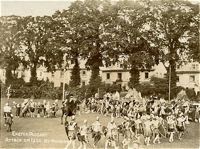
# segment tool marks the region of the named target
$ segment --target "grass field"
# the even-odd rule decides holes
[[[65,133],[64,126],[60,124],[60,110],[58,113],[58,117],[56,118],[14,118],[13,131],[12,133],[6,132],[6,128],[3,125],[3,119],[1,115],[1,148],[65,148],[67,138]],[[175,139],[175,142],[169,144],[166,139],[162,138],[161,140],[162,144],[151,145],[147,147],[143,145],[142,137],[141,140],[142,146],[141,144],[140,148],[188,148],[194,149],[195,148],[199,148],[199,143],[200,139],[199,136],[199,132],[200,132],[198,123],[191,123],[188,127],[188,133],[186,133],[181,141]],[[86,113],[76,116],[77,123],[81,125],[86,118],[89,125],[95,121],[96,116],[100,116],[100,122],[106,126],[110,118],[105,116],[94,113],[84,114]],[[24,136],[18,136],[19,132],[34,133],[38,133],[39,136],[30,136],[32,135]],[[104,147],[105,138],[102,138],[98,146],[100,148]],[[115,123],[120,124],[122,120],[117,118]],[[1,110],[5,103],[5,99],[1,105]],[[91,145],[92,143],[91,134],[89,138]],[[18,100],[15,102],[20,102],[19,98]],[[89,144],[87,148],[90,148]],[[76,146],[78,147],[78,143]],[[2,114],[2,109],[1,112]]]

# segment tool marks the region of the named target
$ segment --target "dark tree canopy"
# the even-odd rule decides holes
[[[6,84],[10,84],[14,78],[12,71],[15,71],[20,65],[20,57],[18,52],[19,46],[18,33],[19,35],[18,25],[18,21],[19,21],[21,17],[17,16],[9,16],[7,17],[0,17],[0,57],[0,65],[1,69],[5,69],[6,71]]]
[[[193,4],[187,1],[173,0],[163,0],[161,1],[152,1],[149,5],[149,9],[148,13],[150,14],[149,29],[148,33],[149,39],[159,50],[160,62],[162,62],[166,68],[169,75],[169,69],[171,74],[171,84],[172,92],[176,87],[176,83],[177,79],[176,72],[177,65],[179,65],[183,62],[188,61],[188,57],[190,56],[189,51],[191,44],[192,43],[188,41],[195,39],[193,35],[197,33],[194,29],[197,24],[196,18],[199,12],[198,4]],[[166,65],[168,62],[168,66]],[[195,43],[197,46],[196,42]]]
[[[54,42],[54,39],[52,30],[54,26],[50,24],[52,23],[52,21],[51,17],[47,16],[43,17],[25,17],[21,20],[19,25],[20,27],[20,33],[19,37],[20,41],[21,49],[20,51],[23,58],[23,65],[31,70],[31,80],[29,81],[33,82],[37,80],[37,71],[36,73],[37,68],[41,66],[45,66],[47,69],[47,71],[55,71],[57,67],[58,68],[62,66],[63,58],[63,52],[59,49],[57,49],[56,42]]]

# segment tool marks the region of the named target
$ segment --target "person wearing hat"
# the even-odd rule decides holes
[[[38,118],[42,117],[41,116],[42,109],[42,105],[41,102],[37,102],[39,103],[36,103],[37,115]]]
[[[176,126],[178,133],[178,139],[180,140],[183,138],[181,138],[184,132],[185,128],[185,119],[183,113],[181,113],[178,115],[177,122],[177,126]]]
[[[153,134],[153,136],[156,138],[153,139],[153,143],[156,144],[156,141],[159,145],[160,141],[159,131],[159,127],[160,123],[156,116],[153,116],[152,119],[152,123],[151,127]]]
[[[99,118],[97,115],[96,120],[92,125],[93,134],[92,132],[92,138],[94,138],[94,142],[93,146],[96,147],[97,144],[100,139],[96,139],[99,138],[101,138],[101,134],[102,128],[100,121],[99,123]]]
[[[141,127],[142,122],[140,118],[140,117],[139,113],[136,117],[135,122],[135,134],[136,136],[140,133]]]
[[[11,114],[12,110],[12,107],[8,104],[10,103],[6,103],[4,107],[3,108],[4,115],[5,125],[6,127],[6,120],[8,115]]]
[[[65,127],[66,133],[68,137],[69,142],[67,144],[65,148],[65,149],[69,149],[68,148],[72,143],[72,148],[75,149],[75,144],[76,136],[76,132],[75,132],[77,128],[77,124],[75,120],[75,116],[73,116],[72,115],[71,120],[68,124],[67,120],[65,123]]]
[[[176,124],[174,123],[176,123],[173,116],[168,116],[167,121],[169,136],[170,134],[169,141],[170,143],[174,141],[174,136]]]
[[[13,122],[13,114],[9,113],[8,112],[6,119],[7,132],[11,132],[12,131],[11,127]]]
[[[111,147],[112,145],[115,149],[116,148],[116,144],[115,139],[116,141],[116,137],[117,133],[116,135],[117,126],[115,122],[114,123],[114,119],[115,118],[111,117],[111,121],[108,123],[107,128],[107,138],[105,144],[105,149],[107,149],[108,145],[111,143]]]
[[[150,141],[151,133],[152,133],[151,128],[152,122],[150,120],[150,116],[147,116],[147,118],[143,123],[144,135],[145,139],[145,143],[147,146],[150,145]]]
[[[86,144],[88,141],[88,136],[87,135],[88,131],[87,120],[84,120],[83,124],[84,125],[80,126],[80,136],[79,134],[78,139],[81,143],[78,149],[81,149],[82,147],[82,145],[84,149],[86,149]]]
[[[21,104],[19,103],[17,103],[16,108],[16,117],[18,117],[19,118],[21,110]]]
[[[36,109],[35,101],[34,103],[32,98],[30,101],[30,111],[31,117],[35,117],[34,113],[35,111],[35,107]]]
[[[43,116],[46,117],[46,109],[47,101],[45,100],[43,100],[43,103],[41,105],[43,113]]]

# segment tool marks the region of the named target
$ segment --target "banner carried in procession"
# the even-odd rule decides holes
[[[141,97],[141,93],[139,92],[134,88],[133,89],[129,89],[127,95],[126,93],[125,99],[129,99],[134,100],[138,102],[142,101],[143,98]]]

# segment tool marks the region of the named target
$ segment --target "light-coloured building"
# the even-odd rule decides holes
[[[125,89],[128,85],[129,80],[131,76],[130,77],[129,69],[125,70],[124,70],[120,64],[116,64],[116,65],[108,67],[102,67],[101,69],[101,73],[102,81],[109,84],[112,84],[116,82],[116,83],[121,85],[121,87],[125,87]],[[150,70],[146,70],[140,71],[140,82],[149,82],[151,78],[151,77],[155,76],[156,77],[162,78],[166,72],[166,70],[163,65],[159,64],[160,65],[156,65]]]
[[[23,78],[25,82],[30,82],[31,73],[29,69],[26,69],[22,67],[24,66],[20,66],[16,71],[15,73],[17,74],[17,78]],[[37,72],[37,78],[38,80],[42,80],[46,81],[48,77],[48,74],[46,68],[41,66],[42,67],[37,68],[36,74]]]
[[[0,69],[0,79],[2,83],[5,83],[6,79],[6,70],[4,69]]]
[[[177,86],[181,86],[185,88],[194,88],[195,92],[198,93],[196,92],[200,91],[200,64],[197,62],[190,62],[192,63],[188,63],[184,65],[178,67],[177,69],[177,73],[178,79]]]
[[[128,69],[126,70],[121,67],[123,66],[118,63],[118,64],[112,66],[106,67],[100,67],[100,75],[102,79],[102,83],[103,82],[107,84],[111,84],[116,83],[121,85],[121,87],[127,87],[130,78],[130,74]],[[63,81],[67,84],[69,84],[71,76],[71,72],[73,68],[74,64],[73,61],[69,61],[68,68],[64,71],[63,69],[59,69],[52,73],[53,72],[47,72],[47,68],[40,66],[42,67],[37,68],[37,79],[46,81],[47,79],[54,84],[54,87],[59,87],[63,85]],[[152,76],[161,77],[163,77],[166,72],[163,68],[163,65],[155,65],[152,70],[146,71],[141,71],[140,74],[140,82],[148,82]],[[80,67],[80,71],[81,85],[88,85],[91,75],[91,70],[88,70],[85,66],[86,61],[82,60],[81,61],[79,65]],[[21,65],[16,71],[18,78],[23,78],[25,82],[29,82],[31,74],[30,75],[30,70],[26,69],[24,69]]]
[[[54,87],[58,87],[62,86],[63,82],[66,82],[64,83],[69,84],[70,81],[72,68],[67,69],[65,72],[62,70],[58,70],[51,74],[53,75],[49,76],[50,79],[48,80],[54,83]],[[85,85],[89,84],[90,77],[91,75],[91,71],[90,71],[85,68],[81,68],[80,72],[81,84],[81,85]]]
[[[192,62],[181,66],[177,68],[177,73],[178,79],[177,86],[181,86],[185,88],[194,88],[196,92],[200,91],[200,64],[196,62]],[[102,79],[102,82],[104,82],[107,84],[111,84],[116,83],[121,85],[121,87],[127,87],[129,82],[130,76],[129,70],[122,69],[122,65],[118,64],[115,65],[107,67],[100,67],[100,75]],[[61,69],[56,70],[54,73],[48,72],[47,73],[47,69],[43,67],[39,67],[37,70],[37,76],[38,80],[42,80],[46,81],[47,79],[54,84],[54,87],[61,87],[64,81],[67,84],[69,84],[71,76],[71,72],[74,64],[71,60],[65,72]],[[149,82],[151,77],[153,76],[161,78],[165,77],[166,71],[165,67],[161,64],[158,65],[155,65],[151,70],[141,71],[140,74],[140,82]],[[91,75],[91,71],[89,70],[85,67],[85,63],[86,61],[81,60],[80,67],[80,69],[81,85],[85,85],[89,84],[89,82]],[[23,78],[25,82],[29,82],[30,80],[30,70],[26,69],[23,69],[23,67],[19,67],[16,71],[18,78]],[[5,83],[5,73],[6,73],[4,69],[0,69],[0,78],[3,83]]]

